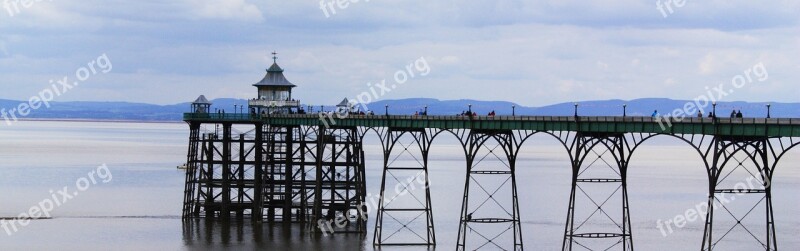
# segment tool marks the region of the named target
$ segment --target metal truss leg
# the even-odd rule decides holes
[[[232,132],[231,124],[225,123],[227,124],[223,124],[223,136],[222,147],[223,149],[221,159],[221,171],[222,175],[219,183],[222,201],[219,202],[219,210],[220,218],[225,219],[229,219],[231,210],[231,172],[232,158],[231,154]]]
[[[235,128],[230,124],[222,124],[221,136],[218,124],[213,125],[218,128],[212,133],[200,134],[201,124],[192,125],[192,130],[190,138],[190,151],[187,164],[187,181],[184,199],[184,218],[192,218],[205,217],[210,219],[218,217],[225,220],[234,219],[242,221],[247,215],[255,220],[256,209],[260,206],[254,198],[256,182],[257,162],[255,155],[256,143],[255,135],[249,133],[238,133],[234,135]]]
[[[316,145],[316,139],[306,133],[301,126],[275,126],[267,125],[265,131],[265,143],[263,147],[265,171],[262,179],[264,184],[263,190],[263,209],[266,213],[266,219],[270,222],[292,223],[297,222],[306,222],[306,216],[308,212],[308,204],[314,201],[308,201],[309,189],[314,189],[314,184],[307,183],[308,176],[306,172],[306,166],[316,164],[315,155],[306,156],[309,145]]]
[[[624,135],[577,135],[574,143],[572,157],[573,161],[572,166],[573,171],[571,192],[562,250],[571,250],[575,247],[592,250],[608,250],[619,249],[627,251],[633,250],[633,246],[626,178],[628,149]],[[586,210],[578,213],[581,208],[577,205],[579,198]],[[611,211],[621,210],[621,218]],[[611,229],[605,226],[614,226]],[[609,210],[610,206],[615,209]]]
[[[746,247],[753,250],[760,249],[769,251],[777,249],[771,191],[772,171],[778,158],[773,158],[775,151],[767,138],[738,138],[716,137],[714,144],[714,151],[709,172],[709,199],[704,238],[701,250],[723,250]],[[760,224],[755,215],[764,212],[764,224]],[[719,215],[730,221],[719,221]],[[759,227],[764,227],[765,232],[757,231]]]
[[[318,135],[316,175],[316,184],[314,196],[314,207],[313,212],[314,218],[310,224],[316,224],[316,229],[326,234],[337,233],[366,233],[367,214],[364,207],[365,203],[365,189],[363,151],[361,139],[356,128],[336,128],[328,129],[321,126]]]
[[[520,221],[515,172],[515,164],[518,145],[514,143],[514,134],[510,131],[480,131],[474,130],[470,133],[465,145],[467,168],[457,246],[457,250],[498,249],[509,250],[523,250],[522,234]],[[477,241],[467,242],[467,235],[471,236]],[[508,195],[498,196],[502,192],[510,193]],[[471,193],[477,193],[477,196],[470,197]]]
[[[187,220],[190,218],[198,217],[200,216],[193,213],[193,209],[197,203],[197,196],[196,191],[198,184],[198,167],[199,163],[198,154],[198,150],[200,142],[200,123],[191,123],[190,127],[189,148],[187,156],[185,179],[184,201],[183,202],[182,219]]]
[[[255,125],[254,145],[253,149],[254,153],[253,187],[253,203],[251,208],[253,221],[259,222],[263,220],[264,196],[264,178],[265,162],[264,135],[264,125],[259,123]]]
[[[408,131],[390,130],[383,139],[384,164],[373,244],[377,246],[386,245],[420,245],[435,246],[436,241],[430,192],[428,170],[428,160],[430,145],[432,139],[425,130]],[[387,196],[386,190],[388,186],[394,193]]]

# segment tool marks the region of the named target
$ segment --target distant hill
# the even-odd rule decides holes
[[[183,113],[190,111],[191,107],[190,103],[183,103],[171,105],[158,105],[141,103],[119,102],[51,102],[51,108],[42,107],[36,110],[32,110],[30,114],[23,118],[48,119],[85,119],[108,120],[162,121],[181,121]],[[227,112],[232,112],[234,108],[234,104],[246,104],[247,100],[229,99],[218,99],[214,101],[215,107],[231,107],[226,109]],[[0,99],[0,108],[5,108],[7,111],[18,106],[23,101],[5,100]]]
[[[118,102],[52,102],[51,108],[42,108],[33,111],[23,118],[50,119],[85,119],[108,120],[163,121],[181,121],[182,113],[190,111],[190,103],[183,103],[171,105],[159,105],[140,103]],[[426,105],[430,115],[447,115],[458,114],[468,109],[468,105],[472,104],[472,110],[479,114],[486,114],[493,110],[499,115],[510,115],[512,111],[512,106],[516,105],[516,115],[571,116],[574,112],[574,103],[563,103],[539,107],[527,107],[504,101],[452,100],[443,100],[424,98],[411,98],[396,100],[385,100],[374,102],[368,105],[369,109],[373,110],[378,114],[384,114],[385,105],[389,105],[390,114],[412,114],[416,111],[422,111]],[[670,113],[676,109],[681,109],[689,101],[658,98],[648,98],[627,101],[619,100],[585,101],[579,103],[579,116],[615,116],[622,115],[623,110],[622,105],[627,103],[627,115],[632,116],[649,116],[656,109],[662,114]],[[720,102],[717,107],[719,116],[727,116],[733,109],[742,110],[746,117],[761,117],[766,116],[766,103],[732,102]],[[800,103],[772,103],[772,117],[789,117],[800,118]],[[214,99],[212,109],[223,109],[229,113],[233,112],[235,105],[246,104],[247,100],[233,99]],[[0,107],[9,110],[18,106],[22,101],[6,100],[0,99]],[[331,110],[334,106],[325,106],[325,110]],[[313,111],[318,111],[320,107],[315,107]],[[712,109],[709,104],[708,110]],[[241,111],[247,112],[246,108]]]

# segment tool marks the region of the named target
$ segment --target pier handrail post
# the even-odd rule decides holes
[[[712,104],[713,109],[712,112],[713,114],[712,119],[712,123],[716,124],[717,122],[717,116],[718,118],[716,110],[717,102],[716,101],[712,102]]]
[[[771,108],[771,104],[768,103],[766,106],[767,106],[767,117],[766,117],[767,119],[771,118],[771,111],[770,113]]]
[[[623,118],[627,116],[627,104],[623,104]]]

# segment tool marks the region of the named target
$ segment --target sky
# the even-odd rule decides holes
[[[652,98],[694,99],[723,84],[728,90],[722,101],[797,102],[800,92],[800,0],[755,1],[725,0],[574,1],[570,0],[525,1],[501,0],[326,0],[322,1],[230,0],[0,0],[0,99],[26,100],[49,89],[61,91],[56,101],[122,101],[170,104],[190,101],[203,94],[210,98],[256,98],[256,89],[251,85],[262,79],[275,51],[288,80],[297,85],[293,96],[308,104],[335,104],[344,97],[353,98],[382,86],[396,86],[388,92],[378,88],[371,100],[421,97],[444,99],[504,100],[530,106],[589,100]],[[67,78],[70,88],[57,84]],[[765,74],[754,75],[758,67]]]

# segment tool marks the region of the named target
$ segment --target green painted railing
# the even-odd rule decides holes
[[[345,126],[408,128],[473,129],[502,130],[571,131],[593,133],[640,133],[696,134],[728,136],[777,137],[800,137],[800,118],[699,118],[695,117],[682,119],[672,118],[659,119],[648,117],[582,117],[560,116],[477,116],[472,118],[465,116],[431,116],[371,115],[326,116],[315,114],[270,115],[236,114],[213,114],[185,113],[184,120],[188,122],[248,124],[259,123],[292,126],[296,125],[319,126]]]

